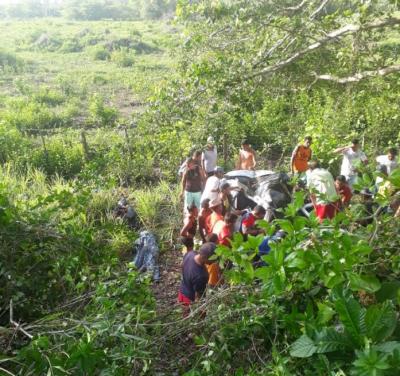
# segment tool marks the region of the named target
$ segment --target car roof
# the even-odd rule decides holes
[[[236,178],[240,177],[251,178],[258,178],[264,176],[275,174],[275,172],[268,170],[254,170],[256,171],[248,170],[236,170],[226,173],[225,176],[227,178]]]

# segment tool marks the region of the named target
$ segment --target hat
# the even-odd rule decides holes
[[[217,173],[224,173],[224,169],[222,167],[218,166],[217,165],[214,169],[214,172]]]
[[[210,208],[218,206],[222,204],[222,200],[219,198],[214,198],[214,199],[210,201],[209,206]]]
[[[211,136],[210,135],[207,139],[207,144],[214,144],[215,142],[213,137]]]

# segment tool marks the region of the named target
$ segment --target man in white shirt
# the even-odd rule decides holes
[[[331,219],[336,215],[337,207],[336,203],[339,198],[337,193],[333,176],[329,171],[320,167],[318,161],[312,161],[308,164],[311,171],[308,181],[308,187],[311,193],[310,196],[316,212],[317,217],[319,218],[320,222],[327,218]]]
[[[215,143],[213,137],[209,136],[207,140],[207,143],[206,150],[203,151],[201,158],[203,170],[205,171],[208,177],[212,176],[216,167],[217,163],[217,148],[215,147]]]
[[[348,183],[352,189],[355,182],[356,183],[358,175],[358,168],[360,163],[367,164],[368,160],[364,152],[360,148],[360,144],[358,139],[353,139],[351,146],[347,146],[338,148],[333,153],[339,153],[343,154],[343,159],[341,167],[341,172],[340,174],[345,176]]]
[[[211,201],[218,199],[220,189],[220,182],[224,175],[224,171],[222,167],[216,167],[213,172],[213,175],[208,178],[206,182],[204,190],[201,197],[201,201],[202,203],[205,199],[209,199]]]
[[[389,148],[387,154],[376,157],[376,162],[378,163],[377,170],[379,172],[387,177],[388,176],[396,169],[400,167],[397,158],[397,149],[395,148]],[[383,185],[384,180],[385,179],[380,176],[379,175],[376,179],[376,187],[379,191],[380,186]]]
[[[388,175],[390,175],[393,171],[399,167],[399,163],[397,159],[397,156],[398,152],[396,148],[389,148],[387,154],[376,157],[376,162],[381,166],[386,166],[386,170]]]

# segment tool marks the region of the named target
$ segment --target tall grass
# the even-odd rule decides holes
[[[131,195],[134,201],[136,210],[145,228],[154,233],[159,237],[160,242],[164,242],[168,245],[174,242],[176,236],[176,232],[182,222],[182,211],[180,208],[179,191],[179,187],[171,185],[165,181],[161,181],[156,187],[137,190]]]

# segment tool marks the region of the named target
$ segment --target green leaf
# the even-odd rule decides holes
[[[301,230],[305,227],[307,223],[307,219],[305,217],[301,217],[297,216],[293,219],[293,226],[296,231],[300,231]]]
[[[270,268],[266,266],[262,266],[264,267],[257,268],[254,273],[254,276],[260,279],[264,282],[267,282],[270,278]]]
[[[320,302],[317,303],[318,309],[318,314],[317,319],[320,324],[325,324],[330,321],[335,314],[335,313],[334,309],[327,305]]]
[[[374,341],[379,342],[384,340],[390,336],[394,331],[397,324],[397,320],[396,313],[393,306],[390,302],[386,302],[381,305],[375,305],[368,308],[365,316],[366,332],[367,336]]]
[[[294,228],[292,224],[289,220],[285,220],[283,219],[281,220],[276,220],[276,222],[280,227],[280,228],[286,232],[286,233],[291,234],[294,232]]]
[[[345,279],[343,275],[340,273],[336,273],[332,271],[322,279],[326,287],[329,288],[333,288],[338,285],[342,283]]]
[[[355,299],[351,297],[345,298],[343,297],[336,300],[335,307],[340,319],[344,326],[346,331],[347,331],[356,344],[361,345],[362,343],[362,335],[365,330],[365,325],[364,321],[365,311]]]
[[[356,352],[357,358],[353,363],[354,367],[353,374],[363,376],[375,375],[373,376],[383,375],[382,370],[386,370],[390,368],[390,366],[387,361],[388,354],[378,354],[375,350],[371,349],[367,349],[363,352],[359,351]]]
[[[304,334],[297,340],[291,345],[290,354],[293,357],[306,358],[311,356],[316,352],[317,348],[311,338]]]
[[[390,342],[386,342],[373,346],[373,348],[377,351],[387,353],[391,353],[395,350],[396,350],[400,351],[400,342],[396,341],[388,341]]]
[[[387,300],[392,300],[396,299],[397,295],[397,293],[400,289],[400,282],[398,281],[392,281],[390,282],[383,282],[379,291],[377,291],[376,296],[378,302],[383,302]]]
[[[379,281],[375,276],[371,275],[359,275],[355,273],[350,273],[349,272],[348,277],[350,281],[350,286],[352,290],[354,290],[358,291],[363,290],[369,292],[375,292],[379,290],[381,286]]]
[[[341,350],[342,351],[346,351],[346,349],[351,348],[352,344],[348,337],[343,333],[339,333],[333,328],[328,328],[319,333],[318,333],[316,337],[315,344],[317,347],[316,353],[324,353],[337,351]]]

